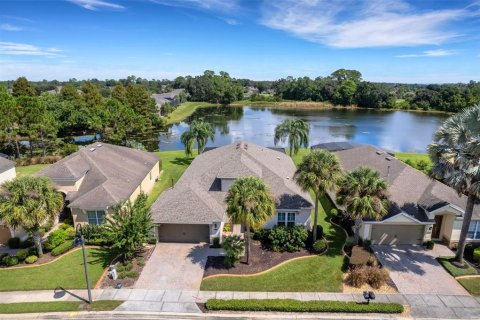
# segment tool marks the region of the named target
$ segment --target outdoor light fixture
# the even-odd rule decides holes
[[[84,266],[85,273],[87,286],[88,294],[88,303],[91,304],[92,302],[91,290],[89,277],[88,268],[85,249],[85,242],[84,237],[82,233],[82,229],[81,224],[77,224],[76,229],[76,234],[73,245],[76,247],[80,245],[82,246],[82,250]]]
[[[369,304],[370,300],[375,300],[375,295],[373,291],[364,291],[363,294],[364,299],[366,300],[366,304]]]

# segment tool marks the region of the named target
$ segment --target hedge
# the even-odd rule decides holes
[[[234,299],[230,300],[214,299],[209,299],[206,304],[206,310],[213,310],[246,311],[266,311],[289,312],[331,312],[354,313],[402,313],[404,309],[402,305],[397,303],[377,303],[373,302],[369,304],[359,303],[352,301],[302,301],[290,299]]]
[[[51,255],[54,256],[58,256],[68,251],[72,248],[72,241],[67,241],[63,243],[56,247],[51,251]]]

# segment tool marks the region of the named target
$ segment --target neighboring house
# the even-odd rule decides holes
[[[160,112],[161,106],[165,103],[169,103],[173,106],[180,104],[180,101],[178,97],[181,93],[185,91],[185,89],[174,89],[171,91],[166,93],[156,94],[152,94],[152,98],[156,101],[157,108]]]
[[[16,177],[15,162],[9,160],[2,157],[0,157],[0,186],[5,182],[13,179]],[[20,228],[14,229],[10,228],[6,225],[0,220],[0,245],[6,244],[11,237],[18,237],[24,240],[27,236],[26,232]]]
[[[64,193],[67,206],[71,211],[75,224],[102,224],[105,220],[105,216],[114,205],[129,200],[134,201],[141,192],[146,193],[150,192],[159,176],[159,159],[155,154],[119,146],[103,143],[95,143],[87,146],[39,172],[39,175],[49,177],[58,191]]]
[[[394,245],[399,244],[420,244],[431,239],[443,242],[453,247],[458,242],[463,221],[464,209],[466,205],[466,197],[458,195],[455,190],[440,182],[432,179],[423,173],[402,162],[383,150],[369,145],[353,145],[349,148],[343,148],[335,153],[338,157],[344,170],[351,171],[361,166],[369,167],[378,171],[389,184],[389,196],[391,203],[388,213],[381,221],[363,221],[360,231],[360,237],[366,240],[370,240],[374,244]],[[468,242],[480,241],[480,207],[476,204],[468,235]],[[327,143],[315,147],[330,149],[336,147]]]
[[[268,185],[272,193],[276,198],[276,214],[265,224],[263,228],[271,228],[277,225],[302,225],[309,228],[310,224],[310,215],[313,202],[308,193],[302,191],[293,179],[296,168],[291,158],[283,152],[249,143],[241,142],[212,149],[196,157],[174,187],[163,192],[152,207],[153,222],[158,225],[157,234],[160,241],[175,242],[212,242],[214,238],[222,239],[222,235],[224,223],[228,223],[225,199],[228,189],[237,178],[249,176],[258,176]],[[233,228],[238,231],[241,227],[237,225]]]

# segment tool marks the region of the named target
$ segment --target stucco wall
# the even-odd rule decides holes
[[[13,167],[1,173],[0,174],[0,184],[1,184],[7,181],[14,179],[16,176],[16,172],[15,167]]]

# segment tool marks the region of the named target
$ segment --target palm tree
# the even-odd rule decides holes
[[[388,186],[386,181],[380,177],[379,172],[367,167],[361,167],[348,173],[340,183],[340,188],[337,194],[337,203],[345,208],[346,212],[355,222],[354,228],[355,234],[355,242],[358,243],[359,237],[359,230],[362,220],[366,218],[379,220],[388,212],[389,202],[387,192]]]
[[[308,123],[301,119],[295,120],[287,119],[282,122],[276,126],[275,131],[274,140],[274,144],[277,145],[279,141],[284,142],[288,136],[288,140],[290,151],[290,158],[292,155],[292,151],[297,154],[301,146],[307,147],[309,142],[309,134],[310,128]]]
[[[181,136],[181,141],[185,147],[185,153],[188,155],[192,155],[193,151],[193,144],[195,140],[197,142],[198,150],[198,154],[203,152],[207,143],[209,139],[214,141],[214,130],[212,126],[208,123],[202,121],[194,120],[190,125],[189,130],[185,131]]]
[[[467,200],[455,261],[460,266],[464,265],[463,257],[465,248],[467,234],[470,224],[475,203],[480,199],[480,105],[475,105],[462,111],[446,120],[439,129],[435,133],[433,142],[428,147],[428,152],[433,162],[432,176],[441,180],[457,191],[459,195],[463,194],[467,196]]]
[[[233,224],[243,224],[246,228],[246,252],[247,264],[249,264],[250,246],[250,228],[259,228],[270,218],[275,214],[275,201],[268,187],[260,178],[251,176],[237,179],[230,187],[226,197],[227,209],[227,215]]]
[[[0,218],[12,228],[16,228],[21,227],[28,232],[32,233],[34,242],[39,256],[43,254],[39,229],[42,224],[49,221],[53,221],[63,206],[63,196],[54,190],[49,180],[44,177],[35,177],[28,176],[24,177],[20,177],[4,183],[1,187],[0,192]]]
[[[295,172],[294,179],[299,186],[306,192],[312,190],[315,195],[315,209],[313,233],[314,242],[317,238],[318,220],[318,206],[320,198],[327,192],[337,190],[339,181],[342,176],[342,169],[336,156],[327,150],[315,150],[305,156]]]

